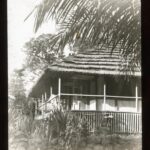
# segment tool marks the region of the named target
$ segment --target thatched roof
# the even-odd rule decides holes
[[[139,76],[141,75],[140,66],[132,67],[130,65],[126,65],[129,63],[130,59],[129,57],[128,60],[125,60],[118,49],[115,49],[112,53],[111,49],[106,49],[102,48],[104,49],[85,49],[81,51],[81,50],[76,54],[69,56],[60,61],[58,61],[49,66],[48,70],[49,70],[52,72],[71,72],[78,73],[91,74],[95,74],[102,75],[100,74],[107,75],[128,75]]]
[[[128,57],[128,61],[123,58],[120,53],[119,49],[119,47],[117,51],[116,48],[112,53],[111,49],[107,49],[102,48],[104,49],[86,49],[78,51],[75,55],[71,55],[61,60],[55,62],[47,68],[32,89],[29,95],[30,96],[34,96],[42,93],[42,92],[47,84],[49,84],[48,81],[50,82],[50,77],[55,77],[63,74],[66,75],[77,73],[78,74],[105,75],[115,75],[122,76],[127,75],[140,77],[141,75],[140,66],[133,67],[129,66],[125,69],[125,68],[130,60]],[[129,69],[132,68],[132,70]]]

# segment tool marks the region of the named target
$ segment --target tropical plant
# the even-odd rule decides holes
[[[51,114],[48,123],[48,132],[47,137],[48,141],[47,144],[56,149],[59,150],[63,149],[64,150],[77,150],[77,149],[81,142],[87,143],[86,142],[86,140],[89,134],[88,133],[86,122],[85,122],[72,114],[72,113],[64,111],[61,109],[54,109]]]
[[[67,120],[68,116],[68,113],[65,112],[60,109],[56,108],[57,109],[54,109],[50,115],[49,122],[49,127],[50,125],[49,131],[49,135],[47,136],[50,136],[52,138],[58,137],[62,135],[62,133],[63,135],[66,129]]]
[[[141,34],[140,30],[141,26],[140,15],[141,12],[140,7],[140,0],[42,0],[40,4],[38,4],[32,12],[36,12],[35,19],[35,31],[37,31],[43,22],[51,18],[55,19],[58,26],[58,33],[53,37],[51,41],[51,45],[53,46],[57,43],[59,45],[59,49],[64,49],[65,46],[70,43],[74,43],[76,38],[80,39],[80,45],[86,42],[90,46],[94,46],[101,47],[104,45],[111,46],[113,50],[119,44],[123,54],[125,58],[131,57],[131,63],[135,65],[139,64],[141,60]]]
[[[70,115],[68,119],[67,126],[66,124],[65,139],[65,149],[68,150],[78,150],[79,146],[81,147],[86,145],[84,144],[87,144],[87,137],[89,136],[89,132],[88,129],[87,124],[83,119],[79,118],[78,117],[74,115]]]

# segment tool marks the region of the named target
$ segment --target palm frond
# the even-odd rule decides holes
[[[80,35],[80,39],[81,43],[88,41],[89,45],[93,46],[105,44],[109,45],[113,45],[112,50],[116,47],[118,43],[120,44],[122,49],[125,56],[129,55],[134,52],[134,60],[136,64],[140,62],[140,58],[141,32],[141,23],[140,16],[141,12],[140,7],[140,1],[138,0],[79,0],[44,0],[36,7],[35,27],[35,31],[37,31],[45,20],[51,18],[55,19],[58,26],[58,33],[55,37],[51,42],[53,47],[57,43],[60,49],[64,49],[65,46],[69,43],[73,43],[77,35]]]

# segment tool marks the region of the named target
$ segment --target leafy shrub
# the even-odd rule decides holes
[[[54,146],[55,144],[55,149],[60,150],[77,150],[78,146],[81,145],[81,142],[86,143],[87,139],[88,133],[87,123],[72,114],[68,112],[66,112],[61,109],[56,109],[51,113],[48,128],[48,140],[50,143],[50,144]]]
[[[48,122],[48,133],[47,137],[48,135],[48,140],[50,140],[52,138],[57,138],[63,135],[66,129],[67,119],[68,114],[62,110],[57,108],[55,109],[54,109],[50,115]]]
[[[81,140],[81,131],[82,129],[81,122],[79,122],[79,121],[76,117],[72,115],[72,116],[70,115],[68,119],[67,125],[66,126],[65,139],[66,143],[65,141],[65,146],[66,150],[73,150],[71,149],[77,150],[79,143]]]

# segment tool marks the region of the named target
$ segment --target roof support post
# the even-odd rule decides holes
[[[36,112],[38,115],[39,103],[39,99],[37,99],[36,102],[37,111]]]
[[[106,109],[106,85],[104,83],[104,94],[103,107],[104,112]]]
[[[35,101],[35,115],[37,115],[37,110],[38,108],[37,105],[38,107],[37,103],[38,103],[36,99]]]
[[[45,110],[47,110],[47,101],[46,103],[47,99],[47,93],[45,91]]]
[[[58,100],[60,106],[60,102],[61,90],[61,78],[59,76],[58,83]]]
[[[50,97],[52,95],[53,91],[52,86],[50,86]]]
[[[44,117],[44,95],[42,93],[42,108],[41,106],[42,112],[42,117]]]
[[[137,113],[138,109],[138,87],[136,85],[135,90],[135,110]]]

